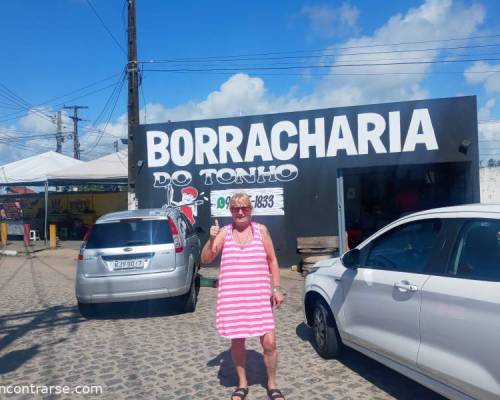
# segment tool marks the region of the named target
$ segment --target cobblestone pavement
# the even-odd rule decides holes
[[[74,296],[75,250],[42,251],[31,257],[5,257],[0,260],[0,385],[66,385],[72,388],[82,385],[101,385],[103,393],[99,396],[72,395],[65,398],[216,400],[228,398],[236,383],[228,350],[229,341],[217,337],[214,326],[215,288],[201,288],[196,313],[181,314],[175,301],[159,301],[103,307],[97,319],[85,320],[78,313]],[[289,293],[285,304],[276,314],[279,357],[279,384],[288,399],[412,399],[439,400],[440,396],[355,351],[348,350],[342,360],[323,360],[311,349],[309,329],[303,324],[300,300],[303,281],[299,274],[283,271],[283,284]],[[258,339],[250,339],[248,343],[248,372],[250,383],[250,400],[266,399],[264,366]],[[204,276],[214,275],[215,270],[201,270]],[[31,399],[32,395],[19,395],[9,397]],[[64,398],[60,394],[38,398]]]

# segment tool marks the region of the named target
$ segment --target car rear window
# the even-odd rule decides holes
[[[146,245],[172,243],[173,239],[169,227],[168,220],[129,220],[125,221],[97,224],[94,225],[87,242],[86,249],[141,246]]]

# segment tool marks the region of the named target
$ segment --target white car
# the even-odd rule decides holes
[[[324,359],[339,356],[343,345],[353,348],[451,399],[476,399],[487,400],[500,399],[500,205],[475,204],[430,210],[410,215],[389,224],[342,257],[318,262],[305,279],[304,308],[307,324],[313,328],[315,349]]]

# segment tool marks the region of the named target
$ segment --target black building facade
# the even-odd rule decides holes
[[[217,217],[221,225],[231,222],[227,199],[235,192],[246,192],[251,195],[254,208],[254,219],[267,225],[274,240],[280,265],[285,266],[297,261],[296,238],[302,236],[338,235],[345,230],[349,233],[349,245],[354,245],[387,223],[407,213],[424,209],[479,201],[479,172],[476,97],[458,97],[450,98],[369,105],[231,118],[140,125],[135,136],[135,156],[138,167],[136,192],[140,208],[178,206],[192,222],[207,230]]]

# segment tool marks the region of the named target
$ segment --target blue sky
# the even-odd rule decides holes
[[[141,122],[154,122],[245,115],[360,104],[477,94],[478,102],[481,159],[500,158],[500,71],[500,43],[500,32],[496,19],[500,12],[500,2],[492,0],[474,1],[431,0],[423,1],[294,1],[268,2],[202,1],[184,2],[137,0],[138,59],[142,61]],[[126,40],[126,9],[124,0],[18,0],[3,3],[0,27],[0,38],[3,54],[0,72],[0,164],[55,148],[53,115],[64,105],[83,104],[90,108],[80,111],[82,157],[90,159],[113,151],[113,142],[126,133],[126,84],[122,85]],[[373,67],[338,67],[343,63],[356,64],[374,62],[386,64],[398,62],[429,61],[429,64],[384,65]],[[64,109],[64,131],[70,132],[73,126]],[[64,152],[71,156],[71,141],[64,143]],[[180,69],[184,72],[151,71],[159,69]],[[269,70],[259,68],[293,67],[293,69]],[[189,72],[185,69],[200,69],[204,71]]]

